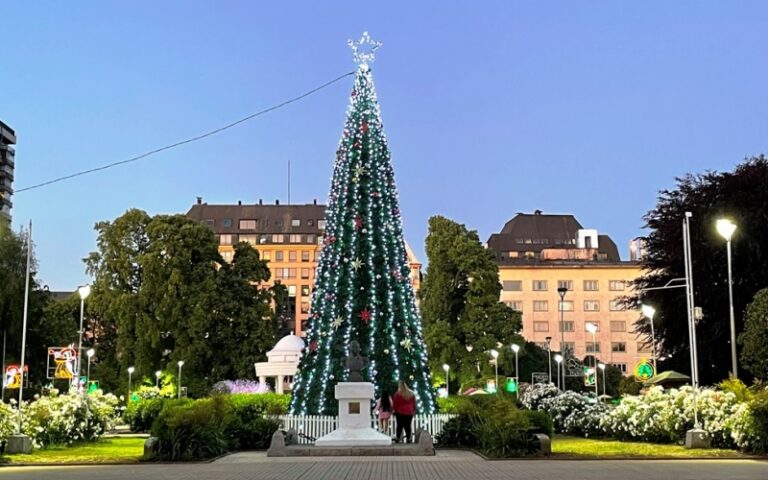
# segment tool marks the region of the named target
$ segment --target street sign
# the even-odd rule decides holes
[[[637,380],[642,382],[651,379],[655,374],[654,368],[652,364],[646,359],[642,359],[635,365],[634,370],[634,375]]]
[[[533,372],[532,375],[532,384],[545,384],[549,382],[549,376],[547,372]]]
[[[518,385],[517,380],[513,377],[508,377],[505,384],[505,391],[509,393],[517,393],[518,391]]]
[[[595,369],[590,367],[583,367],[584,385],[587,386],[594,386],[596,381]]]
[[[7,365],[4,375],[3,382],[3,387],[6,389],[17,389],[21,387],[23,379],[25,381],[24,385],[27,386],[28,365],[25,365],[23,371],[23,377],[20,366],[13,364],[11,365]]]

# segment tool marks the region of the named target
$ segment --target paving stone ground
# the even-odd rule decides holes
[[[607,460],[598,461],[530,460],[486,461],[470,452],[442,450],[435,457],[332,457],[268,458],[262,452],[248,452],[229,455],[212,463],[198,464],[151,464],[116,466],[27,467],[0,467],[0,479],[47,480],[134,480],[142,479],[175,480],[378,480],[403,479],[428,480],[498,480],[502,479],[549,480],[733,480],[768,480],[768,461],[744,460],[629,460],[625,461]]]

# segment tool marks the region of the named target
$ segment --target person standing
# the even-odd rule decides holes
[[[411,427],[413,415],[416,413],[416,402],[415,395],[404,381],[400,380],[398,390],[393,397],[392,402],[396,420],[396,443],[400,443],[402,432],[405,431],[405,439],[406,443],[410,443],[411,439]]]
[[[381,396],[375,406],[375,411],[378,416],[379,430],[383,433],[388,434],[389,426],[389,420],[393,411],[392,400],[388,390],[383,390]]]

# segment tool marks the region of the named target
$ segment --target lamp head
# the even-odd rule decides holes
[[[89,358],[93,357],[95,354],[95,350],[92,348],[91,347],[86,353]]]
[[[181,367],[183,366],[185,362],[183,360],[179,360],[177,363],[178,366]]]
[[[652,319],[655,314],[655,308],[649,305],[643,304],[641,307],[642,314],[646,317],[650,319]]]
[[[130,368],[129,366],[127,370],[129,374],[133,374],[135,371],[135,367],[131,366]]]
[[[520,346],[516,344],[512,344],[511,347],[511,349],[514,351],[512,352],[518,353],[520,349]]]
[[[155,376],[159,378],[162,374],[162,371],[159,370],[155,372]]]
[[[596,324],[592,323],[587,323],[586,326],[587,331],[594,334],[595,333],[596,333],[598,328]]]
[[[727,240],[730,240],[737,227],[733,222],[727,219],[719,219],[716,223],[716,228],[720,235]]]
[[[91,290],[91,286],[89,285],[83,285],[78,288],[78,292],[81,299],[81,300],[85,300],[90,294]]]
[[[492,357],[495,359],[499,356],[499,352],[495,349],[490,351]]]
[[[443,364],[442,368],[447,372],[449,371],[450,367],[448,364]]]
[[[605,370],[606,366],[607,365],[603,363],[599,363],[598,366],[599,369],[601,370]]]
[[[554,360],[558,363],[562,362],[563,358],[561,354],[557,354],[554,356]]]
[[[568,288],[564,287],[560,287],[556,290],[562,299],[568,291]]]
[[[466,345],[466,348],[468,352],[472,352],[473,348],[473,346],[471,345]]]

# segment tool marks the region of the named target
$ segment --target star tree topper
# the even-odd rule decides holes
[[[372,40],[368,32],[364,32],[359,40],[355,41],[350,38],[347,42],[348,46],[353,50],[355,64],[366,65],[375,61],[375,52],[382,44],[382,42]]]

